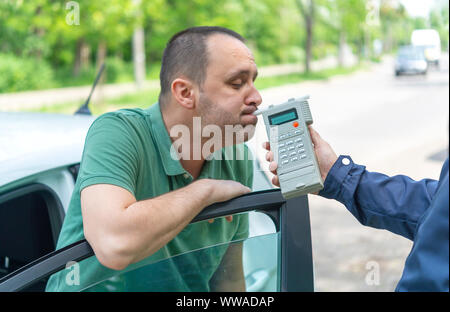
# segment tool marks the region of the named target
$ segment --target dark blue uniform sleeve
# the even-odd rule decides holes
[[[406,176],[400,175],[390,177],[380,173],[366,171],[365,166],[355,164],[349,156],[340,156],[329,172],[324,183],[324,188],[318,195],[339,201],[364,225],[380,229],[385,229],[414,241],[417,224],[420,218],[429,207],[438,185],[438,181],[429,179],[415,181]]]

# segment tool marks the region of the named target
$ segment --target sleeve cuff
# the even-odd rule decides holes
[[[346,155],[341,155],[336,161],[333,165],[329,172],[324,182],[324,187],[319,193],[320,196],[331,199],[338,199],[344,182],[349,173],[354,167],[355,165],[353,161],[350,156]]]
[[[81,195],[81,191],[85,188],[92,185],[99,184],[108,184],[118,186],[123,188],[127,190],[132,194],[135,195],[134,189],[126,183],[123,181],[114,177],[102,176],[94,176],[92,177],[86,178],[81,181],[79,189],[79,195]]]

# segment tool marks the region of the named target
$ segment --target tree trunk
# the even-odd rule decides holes
[[[33,31],[36,36],[38,39],[38,41],[42,40],[43,35],[44,37],[45,31],[43,28],[37,27],[33,27]],[[41,60],[42,58],[42,49],[38,46],[33,52],[33,53],[38,60]],[[39,5],[36,9],[35,14],[37,16],[41,15],[42,11],[42,7],[40,6]]]
[[[142,88],[145,81],[145,75],[146,77],[145,68],[145,60],[144,31],[143,27],[139,27],[134,30],[132,44],[133,58],[134,72],[135,82],[138,88]]]
[[[307,5],[305,6],[302,0],[296,0],[297,6],[303,18],[305,23],[306,31],[305,51],[305,73],[309,73],[311,69],[310,66],[312,58],[312,53],[313,31],[315,11],[314,0],[307,0]]]
[[[360,64],[362,62],[363,58],[364,42],[364,40],[362,36],[358,41],[357,46],[358,60],[358,64]]]
[[[84,38],[81,38],[77,40],[76,49],[75,59],[73,72],[74,76],[79,76],[81,70],[86,69],[89,65],[90,49],[89,45],[85,42]]]
[[[371,57],[371,42],[370,33],[368,29],[366,29],[365,32],[365,57],[366,59],[370,59]]]
[[[98,45],[96,59],[96,69],[97,73],[103,63],[105,62],[106,58],[107,50],[107,46],[105,41],[100,41]],[[105,75],[102,75],[101,79],[99,81],[100,83],[104,83],[105,81]],[[106,73],[107,72],[107,68],[105,68]]]
[[[307,35],[305,47],[305,72],[308,73],[311,71],[311,65],[310,67],[312,55],[312,38],[313,34],[312,25],[312,21],[311,17],[307,17],[309,18],[306,18],[306,29]]]
[[[340,34],[339,41],[338,60],[338,66],[340,67],[344,67],[345,65],[345,49],[346,39],[346,35],[344,31],[341,31]]]

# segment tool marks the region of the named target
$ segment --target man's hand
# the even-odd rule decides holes
[[[229,180],[216,180],[212,179],[208,180],[212,185],[214,190],[212,194],[212,201],[217,202],[225,201],[244,194],[251,192],[251,189],[237,182]],[[232,222],[233,216],[230,215],[225,217],[228,222]],[[215,219],[209,219],[208,222],[213,223]]]
[[[203,179],[208,183],[211,188],[210,198],[210,204],[226,201],[238,196],[251,192],[251,189],[245,186],[238,182],[230,180]]]
[[[323,180],[325,181],[329,171],[338,158],[334,151],[328,143],[322,139],[318,133],[310,126],[308,126],[314,148],[315,155],[316,155],[321,175]],[[278,177],[277,172],[277,164],[274,160],[274,156],[272,151],[270,150],[270,146],[269,142],[264,142],[262,147],[269,151],[266,153],[266,160],[270,162],[269,166],[269,170],[275,175],[272,180],[272,183],[277,186],[280,186]]]
[[[234,216],[230,215],[225,217],[228,222],[232,222],[233,221],[233,217]],[[215,219],[210,219],[207,221],[211,224],[213,223]]]

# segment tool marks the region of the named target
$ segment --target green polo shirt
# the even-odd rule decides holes
[[[122,187],[131,192],[138,201],[155,197],[183,187],[191,183],[193,178],[171,154],[170,149],[172,143],[163,121],[158,103],[147,109],[125,109],[100,115],[90,127],[86,139],[79,173],[57,245],[59,249],[84,238],[80,199],[80,193],[83,188],[96,184],[110,184]],[[101,265],[95,256],[86,259],[51,276],[47,284],[46,291],[208,291],[210,279],[219,266],[230,242],[245,239],[248,235],[248,214],[235,215],[231,223],[220,217],[212,223],[206,221],[190,224],[165,246],[151,256],[120,271],[111,270]],[[215,154],[213,158],[206,161],[198,178],[211,178],[237,181],[251,188],[253,177],[252,157],[248,156],[249,150],[245,144],[225,148]],[[246,157],[225,157],[237,152],[244,152]]]

